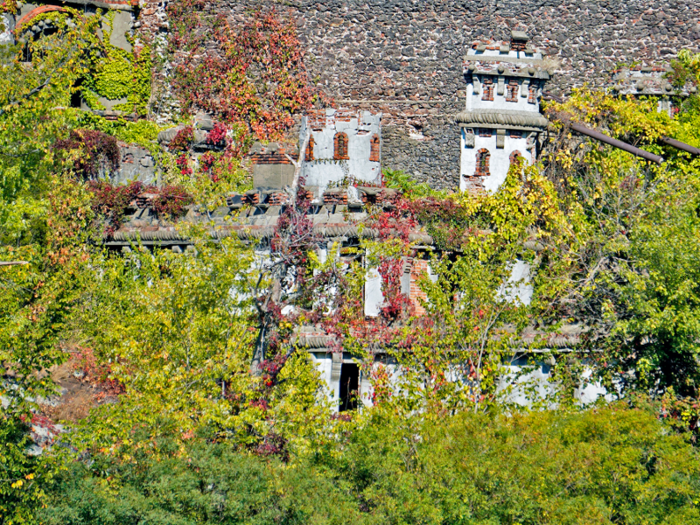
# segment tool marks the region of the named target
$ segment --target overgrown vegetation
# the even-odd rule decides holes
[[[153,146],[158,127],[148,122],[107,121],[69,108],[70,95],[95,64],[96,17],[79,18],[43,39],[27,43],[35,63],[27,68],[20,49],[8,49],[0,71],[0,261],[20,263],[0,266],[0,360],[3,412],[0,423],[0,520],[4,523],[498,523],[685,524],[699,521],[698,420],[700,281],[700,160],[656,141],[666,135],[700,146],[698,104],[685,103],[676,119],[657,112],[655,100],[616,99],[600,93],[576,91],[566,103],[550,105],[549,115],[558,125],[540,165],[527,167],[514,163],[502,188],[490,195],[439,194],[398,172],[386,172],[387,185],[402,192],[379,191],[356,244],[329,244],[313,227],[309,198],[301,181],[267,241],[246,242],[220,234],[213,222],[179,227],[193,246],[184,252],[139,247],[117,255],[94,241],[118,229],[131,202],[148,199],[156,213],[176,219],[194,201],[206,212],[249,183],[239,157],[252,135],[273,138],[289,126],[291,115],[313,103],[292,24],[267,12],[240,28],[200,18],[201,4],[173,3],[174,45],[187,52],[199,49],[202,29],[214,28],[223,55],[189,63],[180,80],[195,72],[205,81],[180,88],[191,109],[209,109],[221,119],[207,139],[217,149],[194,159],[187,151],[195,129],[187,127],[162,156],[163,184],[156,188],[136,182],[118,187],[98,178],[117,166],[116,137]],[[51,371],[72,356],[82,356],[82,370],[96,371],[84,383],[108,384],[116,402],[97,405],[39,457],[29,456],[30,426],[44,422],[41,401],[57,393]],[[362,410],[337,413],[301,339],[324,336],[330,354],[352,355],[374,390],[357,401]],[[567,119],[581,120],[665,157],[660,168],[569,133]],[[406,263],[425,253],[418,301],[406,298],[401,281]],[[376,316],[366,316],[363,299],[367,277],[377,272],[384,298]],[[551,366],[550,378],[530,385],[508,366],[530,355],[532,367]],[[550,337],[574,325],[581,339],[559,354],[549,345]],[[583,407],[576,392],[599,381],[611,397]],[[528,263],[531,279],[511,279],[515,263]],[[692,54],[678,57],[697,78]],[[126,68],[103,67],[120,78]],[[204,64],[219,76],[202,78]],[[515,394],[530,401],[526,407],[514,402]]]
[[[169,14],[173,28],[169,51],[178,61],[173,85],[185,112],[203,110],[220,119],[234,131],[238,148],[249,146],[252,139],[277,140],[294,124],[293,114],[312,107],[315,102],[323,98],[321,93],[312,86],[303,62],[303,54],[293,22],[274,10],[261,10],[248,14],[242,26],[233,26],[222,16],[213,17],[204,10],[205,2],[198,0],[180,0],[169,5]],[[205,38],[212,36],[218,47],[215,51],[205,48]]]

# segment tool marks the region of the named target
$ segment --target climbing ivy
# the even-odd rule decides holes
[[[285,18],[273,9],[250,13],[241,25],[232,26],[222,17],[211,18],[204,15],[205,1],[180,0],[169,4],[168,9],[173,28],[169,51],[176,63],[173,86],[186,113],[203,110],[217,116],[231,128],[240,144],[254,137],[265,140],[280,138],[294,123],[292,114],[308,109],[323,98],[322,94],[312,86],[304,64],[304,57],[293,21]],[[219,48],[214,52],[205,47],[203,37],[210,33]]]
[[[4,0],[0,5],[0,13],[8,13],[13,14],[17,12],[17,0]]]
[[[132,52],[113,46],[109,42],[112,31],[114,12],[104,18],[107,28],[104,33],[102,44],[102,53],[95,61],[93,69],[83,82],[81,93],[88,106],[92,109],[104,109],[99,100],[99,96],[112,101],[126,98],[126,102],[115,105],[113,109],[141,114],[147,113],[147,106],[151,91],[151,80],[153,63],[150,46],[143,46]],[[133,45],[133,38],[128,39]]]
[[[82,128],[93,129],[111,135],[124,142],[139,145],[148,149],[151,153],[155,157],[161,150],[156,141],[158,134],[163,128],[152,121],[143,119],[135,121],[131,121],[121,118],[114,120],[109,120],[103,117],[90,112],[83,112],[79,117],[79,123]]]

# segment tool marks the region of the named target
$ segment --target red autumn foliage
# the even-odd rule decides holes
[[[223,147],[227,145],[227,139],[228,127],[224,124],[220,122],[216,122],[212,130],[208,133],[207,138],[207,143],[216,146]]]
[[[249,16],[242,25],[232,25],[222,16],[212,19],[204,15],[205,2],[194,0],[179,0],[168,5],[169,18],[174,27],[170,41],[170,51],[177,59],[173,84],[182,106],[186,111],[203,110],[239,131],[239,143],[251,134],[260,139],[278,139],[294,124],[292,114],[311,108],[320,95],[312,86],[303,62],[303,54],[293,21],[284,19],[273,9],[258,11]],[[204,34],[210,31],[218,45],[218,49],[210,50],[204,46]]]
[[[105,181],[92,181],[88,183],[88,188],[94,195],[93,209],[98,213],[105,216],[108,224],[104,233],[112,234],[121,226],[124,216],[126,210],[129,205],[144,189],[143,183],[137,181],[125,186],[114,185]]]
[[[182,152],[187,151],[194,140],[194,130],[192,126],[186,126],[178,131],[173,139],[169,144],[168,147],[171,151],[178,151]]]
[[[112,136],[96,130],[83,130],[77,129],[71,131],[67,139],[60,139],[54,143],[53,148],[58,151],[72,152],[76,154],[72,160],[76,171],[84,180],[93,179],[119,169],[120,163],[120,154],[117,139]]]
[[[184,153],[176,159],[176,164],[180,170],[181,174],[186,175],[191,175],[193,172],[192,168],[189,165],[189,157]]]
[[[181,216],[184,212],[186,206],[192,203],[192,197],[180,186],[170,185],[159,187],[144,184],[138,180],[126,185],[114,185],[105,181],[89,181],[88,188],[94,195],[93,208],[97,213],[104,216],[107,220],[105,231],[108,235],[113,234],[122,224],[127,209],[141,194],[148,194],[150,198],[150,206],[159,216]]]
[[[82,373],[80,381],[87,382],[101,390],[99,397],[115,397],[124,393],[126,388],[118,381],[110,377],[112,372],[109,364],[105,363],[98,364],[97,360],[91,348],[80,348],[74,358],[74,370]]]

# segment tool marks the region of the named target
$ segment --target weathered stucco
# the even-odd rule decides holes
[[[329,109],[313,112],[302,118],[301,128],[299,138],[301,148],[307,139],[312,140],[312,160],[303,161],[301,173],[307,186],[316,187],[321,194],[330,184],[351,180],[374,184],[381,183],[381,162],[370,160],[372,138],[377,136],[381,140],[380,122],[381,116],[367,111],[351,111]],[[344,133],[348,140],[347,160],[335,159],[335,138],[338,133]]]

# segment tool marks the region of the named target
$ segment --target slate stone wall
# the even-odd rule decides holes
[[[340,106],[383,112],[383,166],[406,171],[438,187],[456,188],[459,180],[459,136],[449,117],[463,107],[465,86],[461,62],[468,45],[479,39],[508,39],[511,28],[529,33],[533,44],[551,58],[555,75],[546,88],[553,95],[566,95],[572,88],[587,83],[598,88],[609,85],[612,71],[620,64],[664,65],[683,47],[697,49],[700,45],[700,3],[689,0],[448,0],[286,0],[277,2],[278,10],[289,10],[297,22],[301,40],[306,49],[311,75]],[[252,7],[271,4],[258,0],[221,0],[220,10],[235,17]]]

